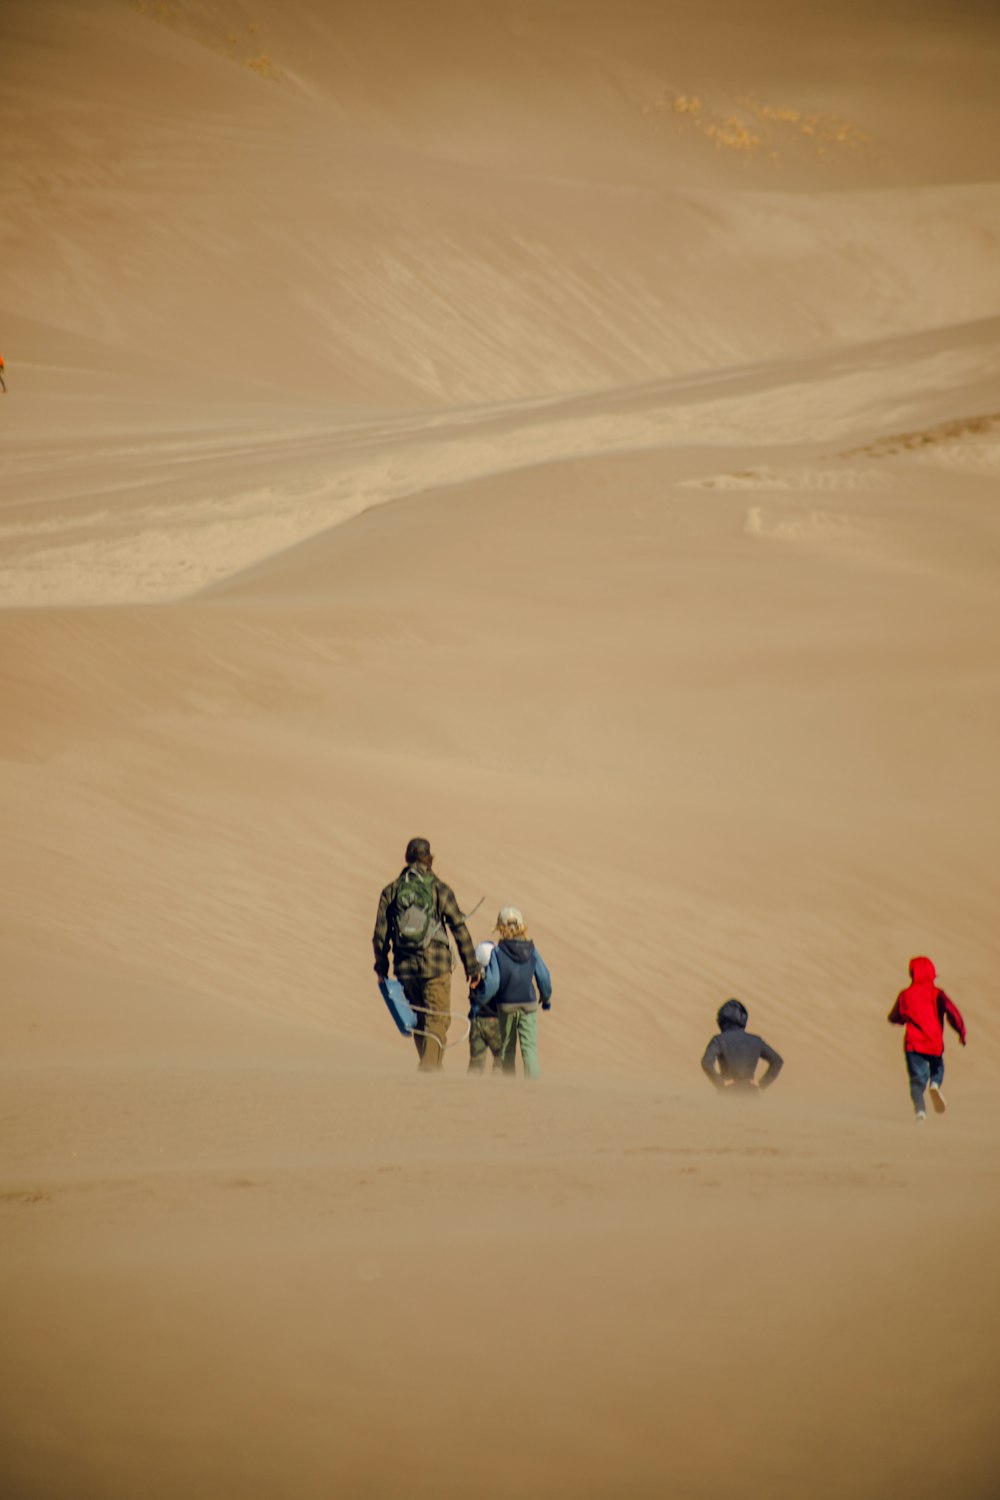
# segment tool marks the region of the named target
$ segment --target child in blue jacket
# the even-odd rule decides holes
[[[504,1072],[514,1072],[516,1047],[519,1043],[525,1078],[539,1077],[537,1049],[538,1004],[544,1011],[551,1008],[552,985],[549,970],[527,934],[522,913],[514,906],[505,906],[499,911],[496,928],[498,939],[480,986],[472,992],[471,998],[475,1009],[494,1001],[500,1025],[501,1044],[500,1059]]]

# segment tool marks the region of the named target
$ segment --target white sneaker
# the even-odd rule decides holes
[[[928,1092],[929,1091],[931,1102],[935,1110],[939,1114],[943,1114],[946,1110],[946,1102],[939,1086],[934,1083],[930,1083]]]
[[[916,1122],[921,1123],[925,1122],[926,1118],[926,1112],[922,1110],[916,1112]]]

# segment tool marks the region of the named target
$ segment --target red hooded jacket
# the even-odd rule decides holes
[[[943,1027],[945,1019],[958,1034],[963,1045],[966,1041],[966,1027],[958,1008],[935,984],[935,967],[929,958],[920,956],[912,959],[909,966],[912,983],[900,993],[888,1017],[889,1023],[906,1026],[904,1050],[939,1057],[944,1051]]]

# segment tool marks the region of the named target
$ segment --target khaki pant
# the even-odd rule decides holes
[[[430,979],[411,977],[403,980],[403,987],[407,998],[417,1013],[421,1034],[413,1034],[418,1054],[420,1071],[436,1071],[442,1066],[445,1041],[450,1024],[451,978],[450,974]]]
[[[468,1072],[485,1072],[487,1053],[492,1053],[494,1071],[502,1066],[500,1056],[502,1043],[500,1023],[495,1016],[478,1016],[471,1022],[470,1035],[470,1055]]]

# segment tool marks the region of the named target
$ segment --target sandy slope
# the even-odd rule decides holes
[[[232,0],[45,4],[3,9],[1,338],[11,393],[0,400],[4,986],[0,1489],[15,1500],[440,1495],[940,1496],[987,1500],[995,1490],[998,1174],[996,974],[1000,299],[995,20],[986,8],[757,7],[621,4],[245,5]],[[522,903],[557,981],[537,1088],[466,1079],[460,1029],[443,1079],[420,1079],[373,992],[368,939],[376,898],[414,832],[427,833],[480,938],[503,900]],[[914,1128],[887,1008],[918,951],[930,952],[970,1025],[970,1046],[948,1048],[949,1115]],[[777,1091],[741,1110],[712,1095],[696,1069],[717,1005],[735,992],[788,1062]]]

